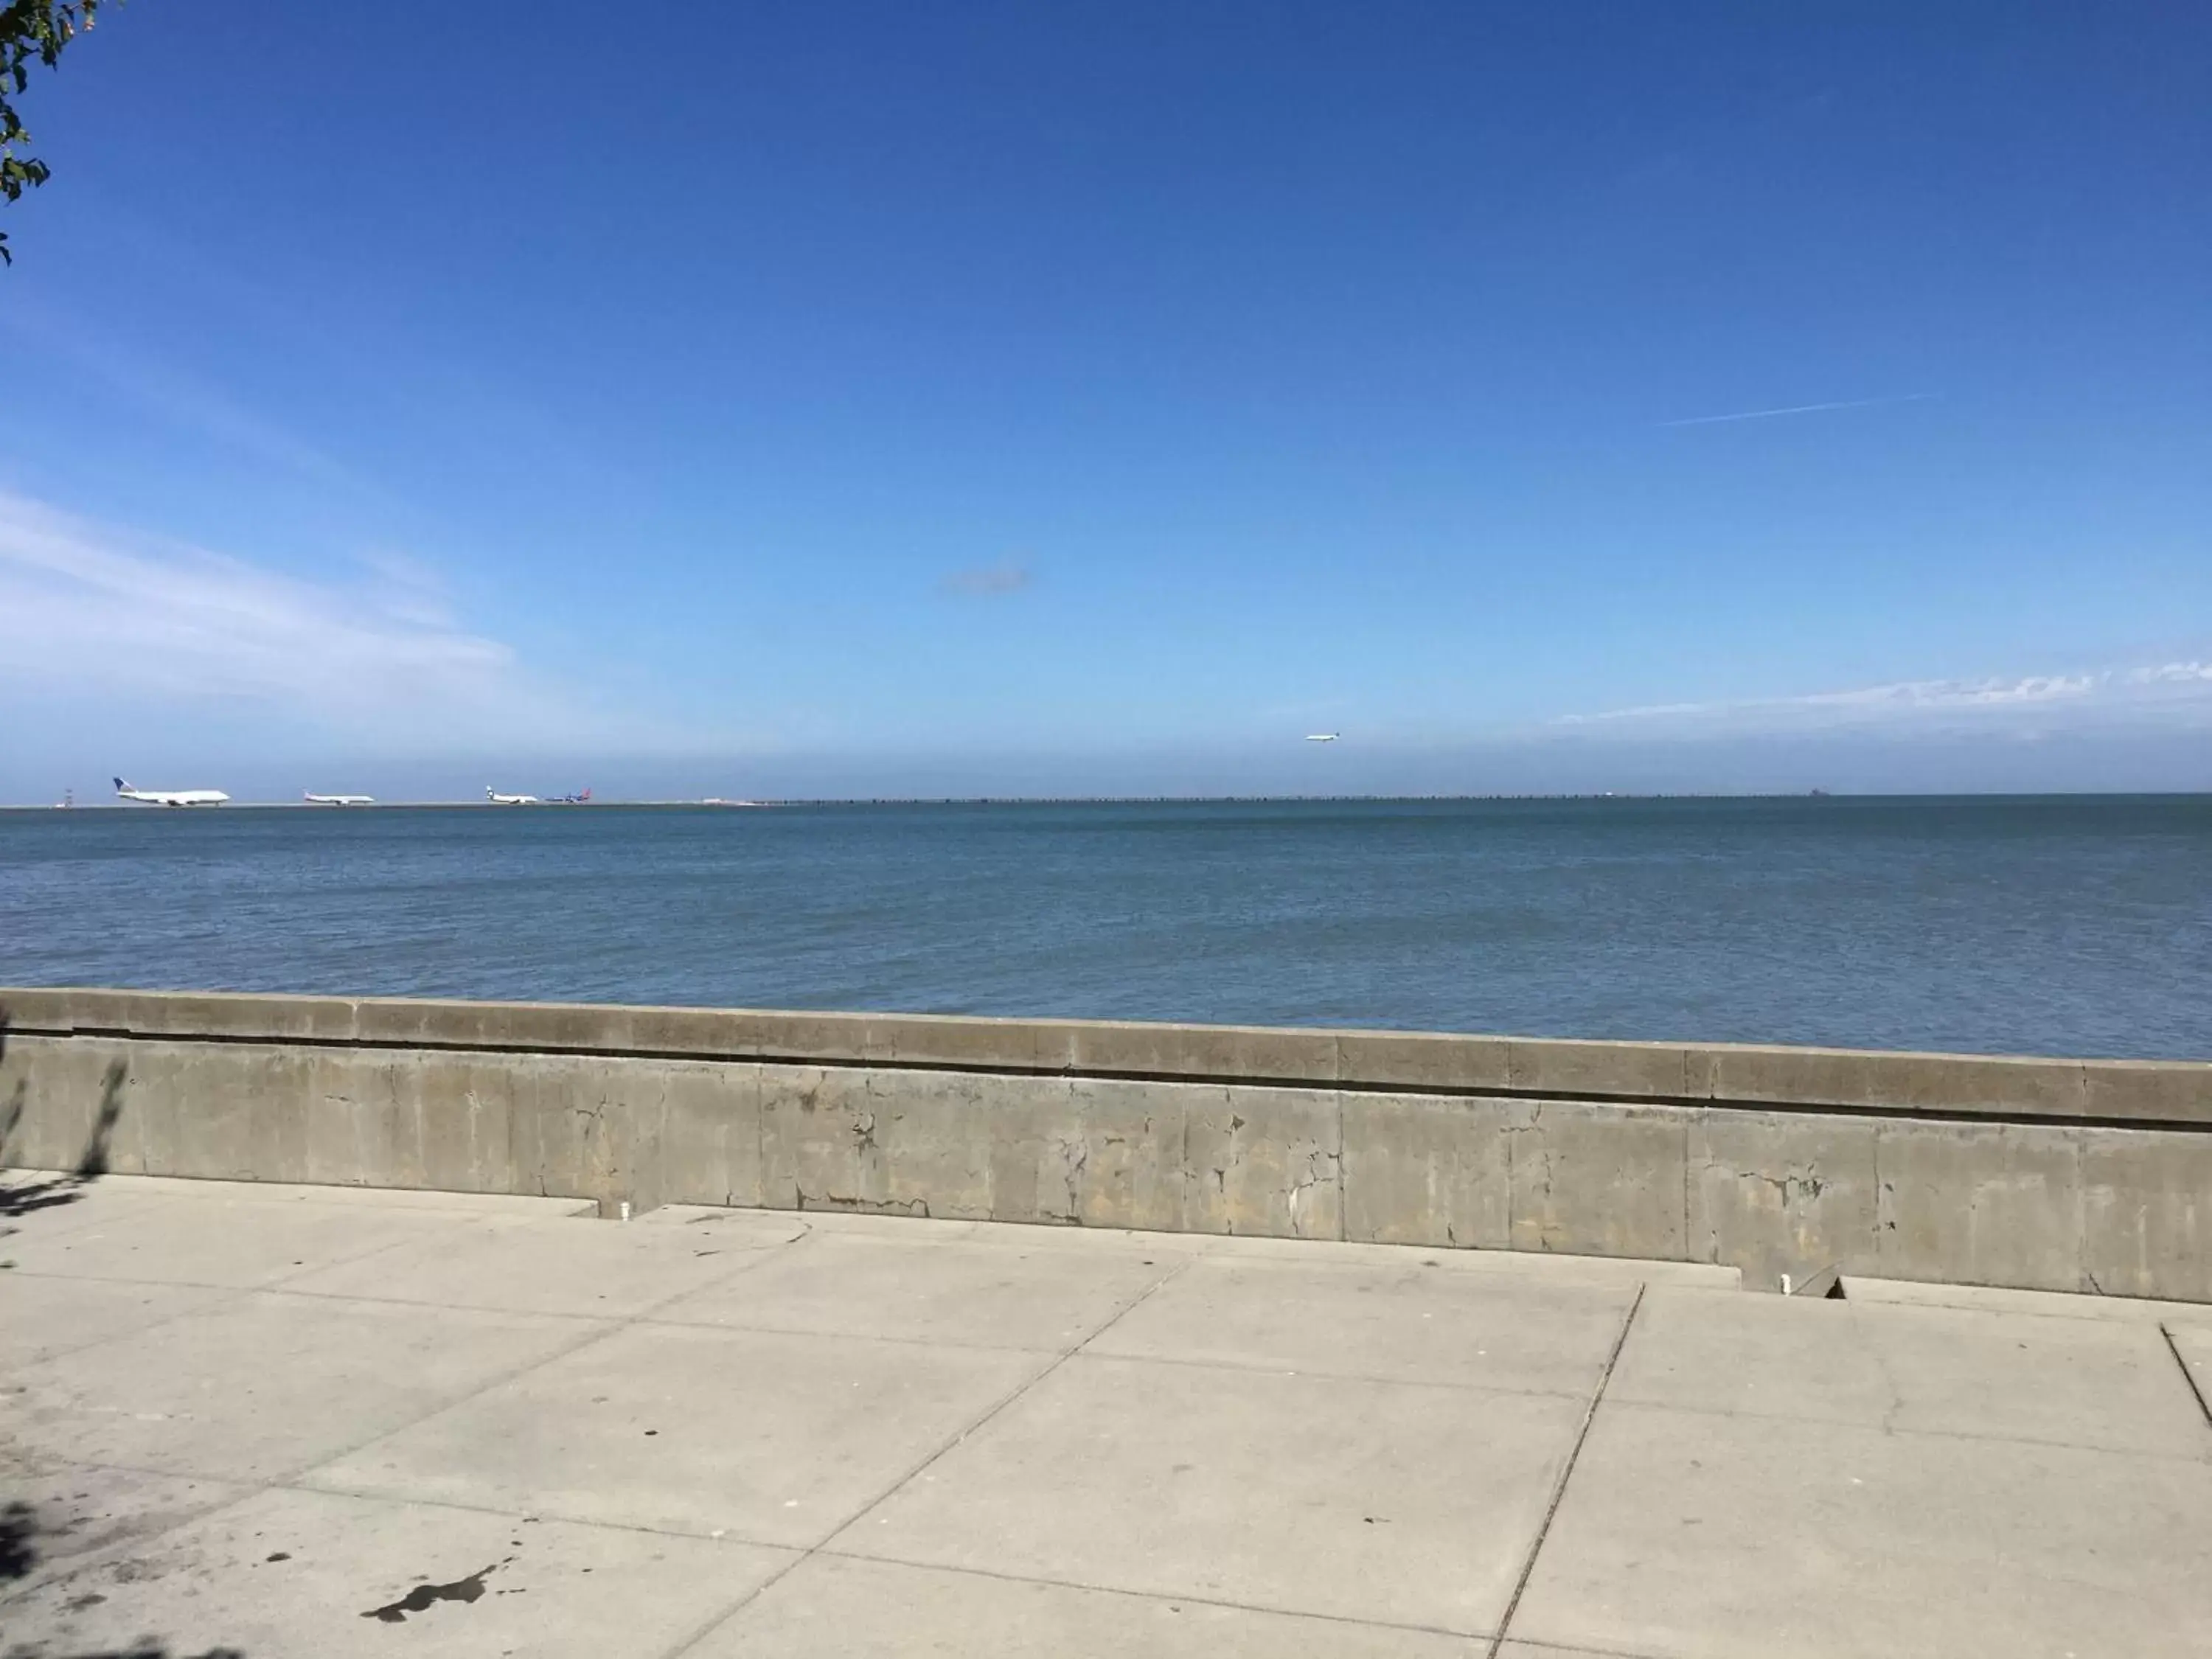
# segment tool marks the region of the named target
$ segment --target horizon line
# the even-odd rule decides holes
[[[544,800],[537,808],[586,811],[604,808],[706,811],[735,812],[826,806],[1212,805],[1708,800],[1908,800],[2179,799],[2212,798],[2212,788],[1993,790],[1856,790],[1810,787],[1800,789],[1745,790],[1625,790],[1207,794],[827,796],[716,800],[699,798],[611,798],[576,803]],[[387,811],[462,810],[511,814],[535,810],[463,799],[382,800],[342,807],[293,800],[231,801],[221,806],[157,809],[103,799],[76,804],[21,802],[0,805],[0,812],[113,812],[134,815],[204,817],[227,811],[294,811],[329,815]]]

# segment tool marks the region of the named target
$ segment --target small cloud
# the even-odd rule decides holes
[[[2194,687],[2201,684],[2212,683],[2212,662],[2191,660],[2173,662],[2138,668],[2130,672],[2128,678],[2132,684],[2148,686],[2170,684]]]
[[[988,597],[1016,592],[1031,586],[1035,576],[1025,557],[1012,557],[992,566],[969,568],[950,573],[939,580],[939,591],[947,594],[968,597]]]
[[[1752,732],[1781,732],[1843,726],[1923,726],[2021,714],[2094,720],[2143,717],[2199,720],[2212,716],[2212,663],[2191,659],[2136,666],[1977,679],[1929,679],[1802,695],[1711,702],[1679,702],[1561,716],[1553,726]]]

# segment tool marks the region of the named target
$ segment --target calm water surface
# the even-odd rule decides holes
[[[1560,1035],[2212,1058],[2212,797],[2019,799],[792,807],[763,811],[633,809],[127,810],[0,814],[0,981],[1342,1024]]]

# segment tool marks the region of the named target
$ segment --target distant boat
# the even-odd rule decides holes
[[[1340,733],[1332,732],[1312,733],[1307,734],[1305,740],[1310,743],[1331,743],[1340,740]]]
[[[303,794],[303,800],[306,804],[337,806],[362,806],[374,804],[374,797],[359,794],[320,794],[310,792]]]
[[[137,789],[118,776],[113,779],[117,796],[124,799],[164,806],[180,807],[217,805],[228,802],[230,798],[226,793],[215,789],[156,790]]]

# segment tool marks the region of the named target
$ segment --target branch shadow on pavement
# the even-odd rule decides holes
[[[8,1179],[7,1154],[27,1109],[27,1079],[19,1078],[0,1109],[0,1221],[10,1221],[78,1201],[93,1184],[109,1171],[109,1143],[122,1112],[127,1065],[118,1057],[106,1068],[99,1105],[85,1145],[74,1167],[67,1173],[39,1175],[26,1180]],[[153,1637],[141,1637],[128,1646],[66,1650],[42,1640],[9,1639],[4,1610],[0,1610],[0,1659],[246,1659],[241,1650],[221,1645],[189,1653]],[[33,1504],[15,1498],[0,1504],[0,1599],[36,1570],[41,1559],[40,1537],[49,1530]],[[9,1021],[4,1009],[0,1009],[0,1059],[5,1059]],[[0,1237],[21,1229],[0,1225]]]
[[[128,1067],[124,1059],[111,1060],[104,1075],[100,1102],[86,1143],[74,1167],[68,1173],[43,1175],[32,1179],[0,1181],[0,1219],[11,1219],[78,1201],[87,1189],[110,1170],[110,1142],[122,1113]],[[27,1109],[28,1079],[18,1079],[0,1113],[0,1175],[5,1174],[10,1146]],[[7,1026],[4,1011],[0,1011],[0,1060],[6,1057]]]

